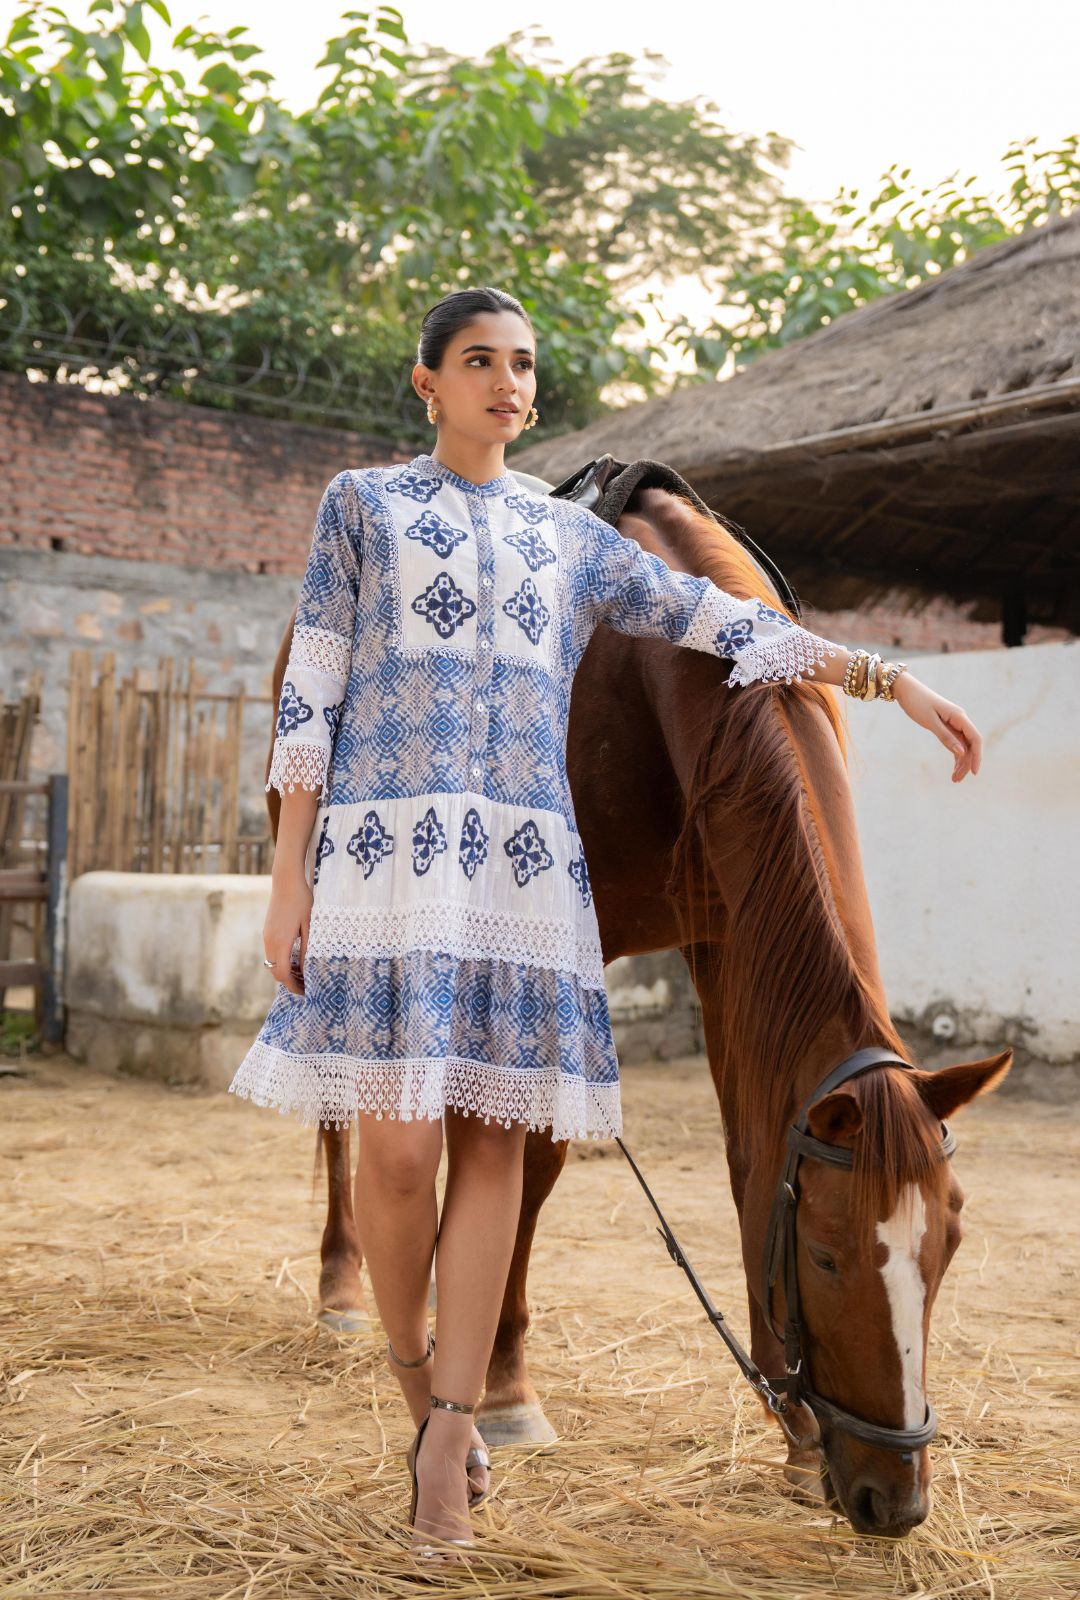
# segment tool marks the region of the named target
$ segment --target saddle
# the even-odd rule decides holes
[[[678,473],[664,463],[645,458],[629,463],[620,462],[610,454],[605,454],[587,463],[554,487],[538,476],[510,469],[514,476],[533,490],[573,500],[585,506],[614,527],[637,488],[657,487],[685,497],[700,511],[716,521],[735,537],[796,619],[802,621],[802,608],[797,593],[777,565],[740,526],[711,509]]]

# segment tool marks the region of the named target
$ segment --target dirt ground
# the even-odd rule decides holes
[[[315,1132],[248,1103],[94,1073],[62,1056],[25,1059],[24,1074],[0,1077],[0,1177],[4,1221],[0,1454],[0,1591],[5,1595],[241,1596],[404,1595],[426,1585],[405,1550],[407,1412],[382,1361],[379,1327],[349,1338],[326,1334],[312,1321],[324,1192],[311,1190]],[[560,1439],[546,1451],[496,1454],[494,1502],[474,1520],[490,1557],[470,1574],[440,1584],[448,1593],[493,1596],[867,1596],[1051,1596],[1080,1594],[1080,1495],[1078,1491],[1080,1108],[997,1096],[955,1118],[968,1233],[935,1308],[929,1386],[943,1425],[934,1449],[936,1500],[932,1519],[902,1544],[860,1538],[835,1517],[792,1500],[780,1481],[781,1450],[658,1238],[646,1201],[614,1142],[578,1143],[542,1219],[532,1265],[531,1372]],[[714,1099],[703,1059],[624,1068],[625,1135],[713,1299],[745,1330],[745,1292]]]

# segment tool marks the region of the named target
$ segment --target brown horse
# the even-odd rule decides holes
[[[838,699],[829,687],[811,682],[727,688],[727,664],[710,655],[600,626],[578,666],[571,699],[567,759],[575,810],[589,866],[605,959],[678,947],[687,961],[702,1005],[707,1051],[725,1126],[730,1182],[739,1215],[749,1295],[753,1359],[769,1378],[784,1376],[782,1281],[770,1317],[762,1303],[761,1264],[771,1203],[784,1157],[787,1126],[830,1069],[861,1046],[879,1045],[910,1059],[891,1023],[879,969],[846,769]],[[960,1235],[961,1190],[941,1154],[940,1120],[1001,1079],[1012,1062],[1009,1052],[929,1073],[885,1066],[868,1071],[820,1100],[808,1115],[811,1134],[854,1151],[850,1172],[811,1159],[803,1164],[796,1236],[804,1352],[817,1392],[858,1417],[886,1428],[917,1428],[925,1417],[925,1359],[931,1305]],[[861,1441],[797,1405],[788,1418],[788,1478],[837,1504],[859,1531],[902,1535],[928,1514],[930,1466],[926,1448],[904,1452]],[[565,1162],[567,1145],[540,1131],[528,1135],[519,1231],[477,1425],[491,1444],[535,1444],[555,1437],[528,1376],[525,1356],[527,1268],[538,1215]],[[677,494],[641,487],[619,519],[618,528],[677,569],[705,575],[733,594],[781,601],[733,534]],[[323,1321],[345,1330],[363,1320],[348,1131],[323,1130],[330,1188],[319,1287]],[[291,620],[273,670],[275,708],[292,640]],[[280,799],[273,790],[267,797],[275,838]]]

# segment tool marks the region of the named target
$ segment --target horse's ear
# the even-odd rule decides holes
[[[808,1128],[811,1134],[820,1141],[831,1144],[841,1143],[845,1137],[852,1138],[859,1132],[863,1124],[863,1113],[852,1091],[845,1087],[840,1087],[824,1097],[810,1108],[807,1117]]]
[[[946,1119],[979,1095],[997,1087],[1012,1066],[1013,1050],[1008,1048],[999,1054],[978,1061],[953,1065],[931,1072],[919,1072],[917,1078],[919,1093],[930,1110],[940,1119]]]

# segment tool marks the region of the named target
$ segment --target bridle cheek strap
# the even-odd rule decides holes
[[[865,1443],[909,1455],[926,1447],[937,1434],[938,1422],[933,1407],[927,1402],[925,1419],[918,1428],[898,1428],[877,1424],[852,1414],[816,1392],[806,1369],[805,1340],[798,1283],[797,1240],[798,1173],[801,1161],[806,1157],[851,1171],[855,1162],[852,1149],[823,1142],[808,1132],[808,1114],[815,1103],[852,1078],[879,1065],[897,1065],[911,1070],[911,1063],[883,1048],[869,1047],[853,1053],[830,1072],[809,1097],[789,1131],[786,1158],[772,1203],[764,1251],[761,1296],[762,1309],[778,1338],[782,1338],[787,1379],[774,1382],[774,1388],[783,1391],[790,1402],[807,1407],[819,1425],[833,1427]],[[772,1309],[774,1286],[782,1275],[787,1313],[782,1334],[776,1325]],[[956,1147],[955,1137],[942,1123],[941,1157],[950,1158]]]

